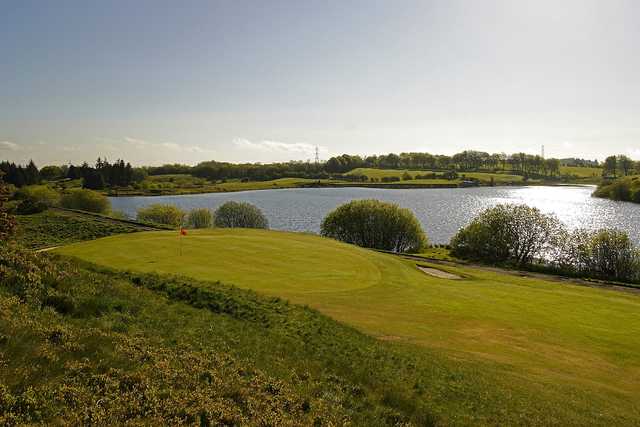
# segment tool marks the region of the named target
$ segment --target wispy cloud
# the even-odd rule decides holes
[[[20,150],[20,146],[19,145],[9,141],[0,141],[0,150],[16,151]]]
[[[206,149],[198,146],[192,145],[188,146],[175,143],[171,142],[154,142],[137,138],[129,137],[127,136],[123,138],[125,142],[137,148],[159,148],[164,149],[170,151],[178,152],[195,153],[201,153],[212,152],[213,150]]]
[[[283,142],[266,140],[255,142],[242,138],[236,138],[233,142],[236,147],[249,150],[268,153],[280,153],[303,154],[310,155],[315,152],[316,146],[306,143],[287,143]],[[318,147],[319,151],[326,152],[326,147]]]

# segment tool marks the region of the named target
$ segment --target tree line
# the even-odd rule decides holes
[[[63,166],[49,165],[39,169],[32,160],[25,166],[6,161],[0,162],[0,172],[4,177],[4,181],[19,188],[28,185],[39,184],[43,181],[51,181],[65,179],[82,179],[83,188],[98,190],[108,187],[126,187],[143,180],[147,175],[145,168],[134,168],[129,162],[119,159],[112,163],[105,159],[98,158],[94,166],[91,166],[86,162],[78,166],[72,164]]]
[[[359,167],[390,169],[446,170],[462,172],[481,171],[508,171],[525,176],[542,176],[551,177],[560,175],[560,159],[545,159],[538,155],[532,155],[524,153],[517,153],[510,155],[502,153],[491,153],[471,150],[467,150],[450,156],[446,155],[434,155],[429,153],[417,152],[402,153],[398,154],[374,155],[364,157],[345,154],[330,158],[323,166],[328,173],[344,173]]]
[[[608,178],[614,178],[625,176],[640,174],[640,161],[634,161],[626,155],[614,155],[606,158],[603,164],[603,177]]]
[[[297,178],[323,179],[343,174],[357,168],[433,170],[457,172],[488,171],[509,171],[515,174],[534,177],[556,177],[560,175],[561,162],[557,159],[545,159],[540,156],[523,153],[508,155],[501,153],[490,154],[486,152],[467,150],[452,156],[417,152],[364,156],[344,154],[332,157],[326,161],[317,163],[299,161],[267,164],[255,163],[245,163],[237,164],[225,162],[208,161],[192,166],[171,164],[155,167],[146,167],[145,171],[150,175],[177,174],[188,174],[214,181],[228,179],[247,179],[253,181],[262,181],[288,177]]]
[[[125,187],[141,181],[148,175],[187,174],[212,181],[235,179],[253,181],[265,181],[283,178],[325,179],[342,175],[357,168],[400,169],[451,172],[506,172],[532,178],[552,178],[560,176],[561,160],[523,153],[508,154],[466,150],[451,156],[432,154],[424,152],[409,152],[364,156],[343,154],[318,163],[297,161],[264,164],[260,163],[237,163],[205,161],[193,166],[178,164],[168,164],[160,166],[132,167],[129,163],[119,159],[112,163],[99,158],[93,167],[86,162],[81,165],[46,166],[39,170],[31,160],[26,166],[5,162],[0,163],[0,169],[5,175],[5,181],[18,187],[35,184],[45,180],[82,178],[86,188],[101,189],[108,187]],[[613,178],[640,173],[640,163],[624,155],[608,156],[602,164],[604,178]],[[580,159],[566,159],[572,164],[580,164],[590,167],[602,166],[596,161],[584,161]]]

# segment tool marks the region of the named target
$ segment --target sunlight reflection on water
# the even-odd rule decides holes
[[[154,203],[165,203],[174,204],[186,210],[203,207],[212,209],[229,200],[250,202],[261,208],[269,220],[271,228],[292,231],[319,232],[321,219],[335,207],[350,200],[372,198],[395,203],[412,210],[423,225],[431,241],[435,243],[446,243],[460,227],[466,224],[483,209],[499,203],[522,203],[539,208],[544,212],[554,214],[570,228],[582,227],[592,229],[604,227],[615,227],[627,231],[636,243],[640,243],[640,205],[590,197],[594,188],[590,186],[534,186],[530,187],[492,187],[453,189],[408,189],[328,188],[271,190],[174,196],[111,198],[113,209],[122,211],[134,218],[138,208]]]

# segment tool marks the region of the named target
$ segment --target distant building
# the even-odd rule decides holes
[[[594,167],[598,167],[599,163],[597,159],[596,160],[592,160],[573,158],[565,158],[559,160],[562,167],[563,166],[573,166]]]

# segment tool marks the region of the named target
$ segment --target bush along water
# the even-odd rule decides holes
[[[560,273],[593,278],[631,282],[640,282],[640,251],[634,246],[626,233],[615,229],[605,229],[590,231],[581,229],[569,231],[555,216],[544,214],[537,209],[523,205],[503,204],[485,210],[469,224],[458,231],[451,241],[452,255],[461,258],[497,264],[514,265],[520,267],[540,267]]]
[[[248,203],[242,203],[230,201],[221,205],[214,213],[214,226],[224,228],[249,228],[268,229],[268,221],[260,209],[253,205]]]
[[[326,216],[321,225],[321,234],[326,237],[330,237],[345,242],[368,248],[372,248],[397,252],[418,252],[427,245],[427,239],[418,221],[410,210],[401,208],[397,205],[374,200],[356,200],[340,206]]]

